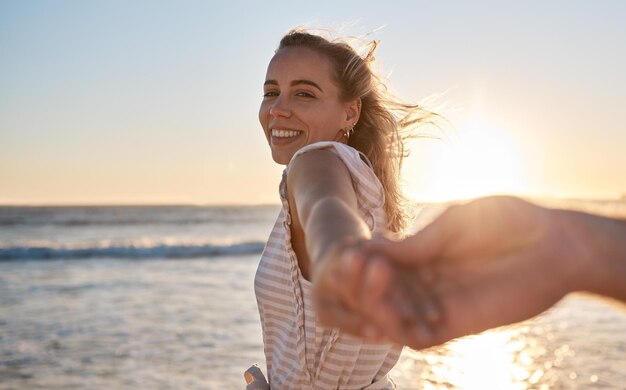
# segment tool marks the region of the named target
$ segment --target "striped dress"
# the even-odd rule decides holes
[[[401,347],[389,344],[369,344],[335,329],[323,327],[317,324],[312,299],[312,284],[301,276],[296,255],[291,246],[290,219],[286,182],[287,165],[280,186],[282,208],[262,255],[255,279],[255,291],[261,319],[269,384],[273,390],[288,389],[394,389],[394,385],[387,375],[400,357]],[[295,154],[292,160],[301,154],[314,149],[327,149],[333,151],[349,169],[357,197],[359,214],[374,233],[381,232],[386,228],[386,220],[383,208],[384,196],[382,186],[362,154],[351,147],[338,142],[319,142],[304,147]]]

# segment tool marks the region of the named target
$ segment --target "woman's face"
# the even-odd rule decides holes
[[[332,81],[330,60],[310,48],[296,46],[284,48],[278,51],[271,60],[267,70],[264,86],[264,95],[259,112],[259,119],[271,149],[274,162],[287,165],[297,150],[309,144],[320,141],[348,141],[343,135],[344,131],[351,128],[358,117],[358,111],[355,104],[345,103],[340,100],[340,91]]]

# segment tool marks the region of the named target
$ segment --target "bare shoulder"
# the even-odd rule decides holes
[[[340,158],[330,150],[316,149],[297,156],[290,162],[287,175],[287,185],[291,199],[300,205],[328,197],[333,197],[344,200],[350,204],[356,204],[356,195],[349,169]]]
[[[350,177],[348,169],[340,157],[330,150],[326,149],[315,149],[297,156],[290,162],[288,172],[288,181],[296,180],[300,177],[306,177],[308,181],[317,177],[331,179],[339,179],[343,180]]]

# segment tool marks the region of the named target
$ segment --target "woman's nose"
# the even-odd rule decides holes
[[[288,117],[292,114],[288,104],[285,99],[279,96],[273,103],[270,108],[269,112],[271,116],[276,117]]]

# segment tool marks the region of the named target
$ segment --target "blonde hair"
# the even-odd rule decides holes
[[[388,219],[388,229],[395,233],[402,233],[406,226],[407,218],[404,208],[406,200],[401,191],[400,173],[403,159],[407,154],[405,147],[405,140],[410,137],[418,126],[430,120],[437,115],[417,105],[407,104],[392,96],[383,79],[372,70],[372,64],[375,58],[374,53],[379,45],[379,41],[370,41],[365,57],[360,56],[347,42],[340,40],[331,40],[296,28],[288,32],[281,40],[277,50],[293,46],[305,46],[329,58],[334,68],[334,79],[341,92],[340,98],[345,102],[360,99],[361,105],[360,117],[349,140],[348,144],[366,155],[372,164],[374,172],[382,184],[385,196],[384,208]]]

